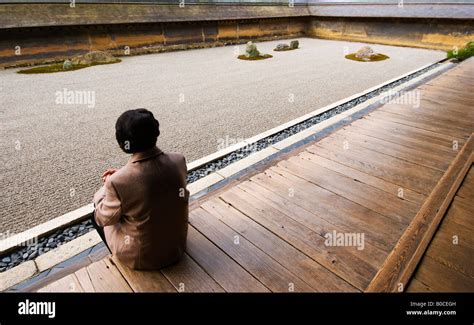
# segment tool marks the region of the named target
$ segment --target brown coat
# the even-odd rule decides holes
[[[104,226],[106,240],[113,254],[123,263],[134,269],[157,269],[176,262],[184,254],[187,232],[189,192],[186,188],[186,179],[187,171],[185,159],[182,155],[172,153],[166,154],[154,146],[153,149],[133,154],[128,163],[123,167],[107,178],[103,187],[94,195],[95,213],[95,219],[100,226]]]

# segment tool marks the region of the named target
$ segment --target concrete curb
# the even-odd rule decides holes
[[[449,69],[453,64],[447,63],[433,69],[428,72],[383,93],[298,133],[212,173],[188,185],[188,189],[192,198],[198,198],[210,192],[209,188],[213,190],[226,183],[237,175],[241,175],[254,165],[263,163],[304,143],[316,139],[318,134],[325,134],[325,131],[331,132],[334,126],[343,122],[347,124],[376,108],[382,105],[382,100],[390,94],[404,90],[409,90]],[[0,274],[0,292],[31,277],[37,273],[50,268],[95,245],[101,240],[96,231],[92,231],[65,244],[54,250],[39,256],[33,261],[28,261]],[[27,240],[33,238],[37,238],[87,217],[93,210],[93,206],[90,204],[85,206],[0,242],[0,255],[19,246]],[[267,131],[234,145],[192,162],[188,166],[188,171],[198,168],[243,147],[328,110],[338,105],[381,87],[377,86],[371,88],[366,91],[317,110],[304,116]],[[404,77],[403,76],[382,84],[382,86]],[[405,76],[425,68],[426,66],[413,72],[403,75]]]

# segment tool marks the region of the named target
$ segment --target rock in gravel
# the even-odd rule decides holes
[[[73,68],[73,65],[71,61],[69,60],[65,60],[63,64],[63,70],[69,70]]]
[[[4,263],[10,263],[11,262],[11,258],[7,256],[8,257],[4,257],[1,262]]]
[[[24,253],[22,257],[23,261],[24,260],[28,259],[29,256],[28,253]]]
[[[260,53],[257,48],[256,44],[251,41],[250,40],[247,44],[246,42],[246,51],[245,55],[250,58],[256,58],[260,56]]]
[[[50,238],[49,240],[48,238],[48,243],[52,243],[54,240],[54,238]]]
[[[294,40],[290,42],[290,48],[295,49],[297,49],[299,46],[299,42],[298,40]]]
[[[76,65],[80,64],[81,65],[87,65],[101,63],[108,63],[115,62],[118,60],[110,54],[102,51],[92,51],[83,55],[77,56],[72,59],[72,64]]]
[[[370,47],[368,46],[364,46],[356,52],[355,56],[360,59],[364,59],[368,60],[375,54],[374,50]]]
[[[9,264],[2,262],[0,262],[0,268],[3,268],[7,266]]]
[[[278,44],[275,48],[275,50],[280,51],[289,49],[290,47],[289,45],[281,43],[282,44]]]

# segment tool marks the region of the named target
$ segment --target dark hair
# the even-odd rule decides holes
[[[160,133],[159,128],[159,122],[154,117],[152,113],[146,109],[141,108],[139,109],[129,110],[125,112],[118,118],[115,126],[116,132],[116,138],[119,145],[122,150],[127,153],[133,153],[147,150],[155,146],[158,137]]]

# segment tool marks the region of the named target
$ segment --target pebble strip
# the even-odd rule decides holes
[[[397,80],[350,101],[339,105],[325,112],[315,116],[288,128],[228,154],[214,161],[208,163],[188,173],[187,180],[188,184],[192,183],[206,176],[254,153],[264,149],[312,126],[350,109],[368,100],[423,74],[439,65],[438,62],[421,70]],[[38,244],[23,247],[16,251],[5,256],[0,257],[0,272],[3,272],[25,261],[32,260],[38,256],[47,252],[88,232],[94,228],[90,220],[86,220],[78,224],[74,225],[67,228],[59,230],[49,236],[39,239]]]
[[[34,260],[35,258],[76,238],[87,233],[93,229],[93,226],[91,220],[86,220],[78,224],[74,225],[67,228],[59,230],[48,236],[40,238],[35,244],[20,247],[19,250],[12,252],[5,256],[0,257],[0,272],[3,272],[20,264],[23,262],[30,260]]]

